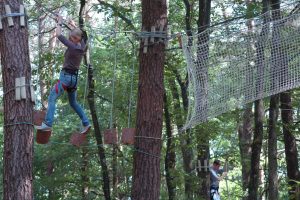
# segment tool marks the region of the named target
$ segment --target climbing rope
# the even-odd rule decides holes
[[[117,33],[115,33],[115,39],[114,54],[114,58],[113,73],[112,88],[111,99],[111,103],[110,120],[110,129],[114,128],[113,127],[113,119],[114,105],[115,89],[116,74],[117,66]]]
[[[128,115],[128,128],[130,127],[131,123],[131,114],[132,104],[133,88],[134,77],[135,65],[136,52],[134,43],[132,41],[132,47],[133,51],[132,49],[133,54],[132,63],[132,67],[130,72],[131,74],[130,91],[129,98]]]

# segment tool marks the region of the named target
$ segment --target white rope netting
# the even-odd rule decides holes
[[[221,25],[209,28],[200,34],[194,35],[191,37],[183,36],[183,47],[188,67],[190,98],[190,110],[187,122],[184,129],[187,129],[207,120],[256,100],[260,99],[292,89],[300,86],[300,12],[292,13],[290,9],[283,9],[266,13],[258,17],[251,19],[244,19],[232,21]]]

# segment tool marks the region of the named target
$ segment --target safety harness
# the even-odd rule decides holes
[[[71,81],[70,86],[68,86],[62,83],[62,86],[65,91],[69,92],[73,92],[77,90],[78,73],[78,70],[63,69],[62,72],[68,73],[68,75],[71,75]],[[55,86],[56,93],[58,93],[59,88],[58,85],[59,85],[61,81],[59,79],[58,82]],[[73,83],[73,76],[75,76],[75,82],[73,86]]]

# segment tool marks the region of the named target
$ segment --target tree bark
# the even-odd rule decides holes
[[[260,176],[260,158],[262,146],[263,136],[263,125],[264,111],[263,102],[262,100],[259,100],[255,101],[255,109],[254,116],[255,124],[253,140],[252,146],[251,163],[250,177],[249,186],[249,194],[248,199],[251,200],[257,200],[259,195],[258,192]]]
[[[244,191],[246,191],[247,190],[250,178],[251,154],[252,135],[253,133],[253,115],[252,108],[253,104],[247,104],[243,113],[242,122],[241,126],[240,126],[238,131],[239,137],[239,146],[241,158],[242,172],[242,186]]]
[[[82,200],[88,200],[89,188],[89,184],[88,167],[89,162],[88,153],[88,149],[84,147],[83,149],[82,147],[82,157],[81,172],[81,176],[82,184],[81,188]]]
[[[135,145],[133,173],[132,198],[134,200],[158,200],[160,195],[160,165],[161,141],[157,140],[142,138],[147,137],[161,138],[163,117],[163,97],[164,91],[163,80],[165,56],[165,44],[157,41],[160,41],[156,38],[154,43],[150,46],[149,44],[147,53],[143,53],[143,48],[140,49],[140,60],[139,83],[137,109],[137,137],[135,141]],[[142,0],[142,25],[144,30],[151,31],[151,27],[155,26],[158,31],[160,26],[162,25],[166,31],[167,19],[167,4],[166,0]]]
[[[210,174],[207,169],[207,171],[203,169],[198,169],[197,172],[199,179],[199,184],[200,186],[198,194],[199,195],[199,199],[204,200],[209,200],[210,198],[209,192],[210,188]],[[204,133],[207,133],[208,136],[208,134],[206,131],[201,128],[197,130],[199,130],[199,133],[202,133],[203,135],[200,135],[200,138],[198,138],[198,142],[197,147],[198,153],[197,157],[198,159],[202,164],[203,165],[206,159],[207,162],[210,158],[209,147],[209,142],[207,138],[203,137]]]
[[[280,103],[282,124],[282,128],[284,137],[285,149],[287,172],[290,187],[289,192],[290,196],[295,192],[297,184],[293,181],[300,181],[297,146],[295,137],[292,132],[293,132],[293,118],[292,95],[292,91],[287,91],[280,94]],[[277,72],[281,71],[285,68],[288,68],[288,62],[287,53],[283,49],[281,45],[281,33],[279,28],[284,25],[280,22],[274,23],[273,37],[273,44],[271,45],[275,45],[278,47],[273,53],[275,58],[281,59],[276,61],[277,65]],[[280,0],[271,0],[272,10],[272,14],[273,20],[280,20],[281,18],[280,4]],[[280,82],[277,84],[281,84]]]
[[[112,156],[113,157],[112,160],[112,184],[113,192],[112,192],[113,194],[112,198],[114,199],[118,199],[119,194],[118,187],[119,180],[118,171],[118,147],[117,145],[113,145]]]
[[[24,199],[28,200],[33,199],[33,194],[32,183],[33,179],[32,172],[33,146],[33,126],[32,124],[33,104],[30,97],[30,91],[28,86],[26,86],[26,93],[27,99],[19,101],[15,101],[15,79],[21,77],[25,77],[27,85],[31,80],[31,69],[29,56],[28,33],[28,27],[20,27],[20,22],[19,18],[13,17],[14,27],[8,27],[7,18],[2,19],[3,26],[3,30],[0,31],[0,50],[2,70],[2,75],[4,91],[4,150],[3,155],[4,159],[3,192],[4,190],[3,199],[7,200],[14,199]],[[20,0],[2,0],[2,5],[0,8],[0,15],[5,15],[4,5],[10,5],[12,12],[18,12],[21,4],[24,2]]]
[[[270,101],[269,113],[269,117],[268,144],[268,167],[269,171],[268,176],[268,186],[269,184],[268,191],[268,199],[271,200],[277,200],[278,198],[278,176],[277,172],[278,168],[277,157],[277,124],[279,108],[279,95],[272,95]]]
[[[248,200],[255,200],[260,197],[258,191],[260,183],[260,161],[263,139],[263,130],[264,112],[264,108],[263,101],[264,100],[260,99],[254,102],[255,111],[254,112],[254,133],[252,145],[251,150],[252,148],[251,161],[250,178],[249,185],[248,194],[249,192]],[[268,33],[269,32],[268,27],[270,26],[264,26],[260,34],[262,41],[258,41],[255,45],[255,49],[257,57],[256,56],[255,62],[256,68],[259,75],[256,84],[255,91],[258,97],[261,97],[264,89],[264,80],[260,77],[264,76],[264,46],[264,40],[263,40]],[[265,13],[268,9],[268,0],[263,0],[263,9],[262,13]],[[246,0],[247,4],[249,5],[248,9],[252,9],[250,5],[255,1],[250,0]],[[266,19],[264,19],[264,23],[267,23]],[[253,10],[247,11],[253,13]]]
[[[180,141],[180,146],[182,154],[183,164],[183,168],[185,173],[184,178],[185,198],[187,199],[191,199],[193,195],[193,190],[191,178],[192,178],[191,172],[193,171],[193,165],[192,163],[194,155],[192,147],[192,140],[190,136],[187,132],[183,132],[179,134],[181,134]],[[180,130],[183,126],[182,110],[180,102],[180,97],[177,89],[175,80],[170,78],[168,80],[170,89],[172,94],[174,105],[175,119],[177,127]],[[178,71],[175,71],[175,75],[179,77],[180,75],[176,73]],[[183,94],[181,98],[184,98]]]
[[[167,140],[167,146],[165,160],[166,181],[167,184],[169,200],[175,200],[176,196],[176,184],[174,179],[175,179],[174,175],[176,162],[175,145],[173,141],[173,134],[171,124],[171,116],[169,111],[169,107],[168,100],[166,93],[165,92],[164,99],[164,109],[165,121]]]
[[[109,173],[107,164],[106,159],[105,150],[103,146],[102,134],[101,131],[96,110],[94,93],[95,89],[95,83],[93,75],[93,70],[91,64],[88,69],[88,83],[89,89],[88,98],[88,102],[92,118],[94,129],[94,134],[98,148],[98,153],[97,151],[100,160],[100,164],[102,169],[103,186],[103,189],[105,200],[109,200],[111,199],[110,194],[110,184]]]
[[[199,10],[198,15],[199,13],[198,24],[198,33],[203,33],[210,26],[211,4],[211,0],[199,0]],[[204,131],[200,131],[199,136],[197,148],[198,150],[198,154],[197,158],[204,164],[204,160],[209,160],[209,137],[207,136],[207,132],[203,130]],[[205,171],[201,170],[202,171],[198,171],[198,176],[200,180],[200,185],[199,194],[201,199],[210,199],[209,190],[210,187],[209,182],[209,171]],[[204,45],[205,51],[197,55],[204,61],[202,62],[207,62],[209,54],[209,47],[208,43],[209,39],[209,32],[206,32],[203,40],[198,41],[199,45]],[[203,66],[201,70],[205,77],[203,77],[203,87],[201,91],[201,98],[207,99],[207,95],[206,91],[208,83],[207,77],[208,77],[208,66]]]
[[[295,181],[300,181],[299,167],[298,160],[298,156],[297,145],[295,137],[292,132],[293,130],[293,111],[291,95],[293,93],[290,91],[286,91],[288,92],[281,93],[280,96],[281,111],[282,127],[284,137],[285,151],[286,156],[287,174],[289,181],[289,185],[291,186],[289,190],[289,195],[294,195],[297,187],[297,185]]]

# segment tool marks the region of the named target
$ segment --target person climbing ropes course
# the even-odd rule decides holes
[[[219,190],[219,182],[222,181],[225,176],[227,176],[227,172],[226,172],[222,169],[220,169],[221,165],[221,164],[220,160],[215,160],[209,170],[210,172],[210,199],[213,200],[222,200],[220,199]]]
[[[63,67],[60,73],[60,76],[58,81],[51,90],[48,100],[48,107],[46,116],[44,121],[41,126],[37,126],[37,130],[46,131],[51,131],[56,107],[56,102],[59,97],[66,91],[68,93],[69,105],[73,108],[80,118],[83,126],[81,132],[83,134],[87,134],[91,128],[91,126],[88,118],[81,106],[78,103],[76,99],[77,93],[78,73],[82,59],[85,53],[86,49],[86,42],[83,37],[83,31],[76,27],[75,23],[71,20],[69,23],[73,28],[70,32],[68,40],[62,33],[63,20],[62,16],[58,15],[57,17],[56,36],[67,48],[64,55],[64,60]]]

